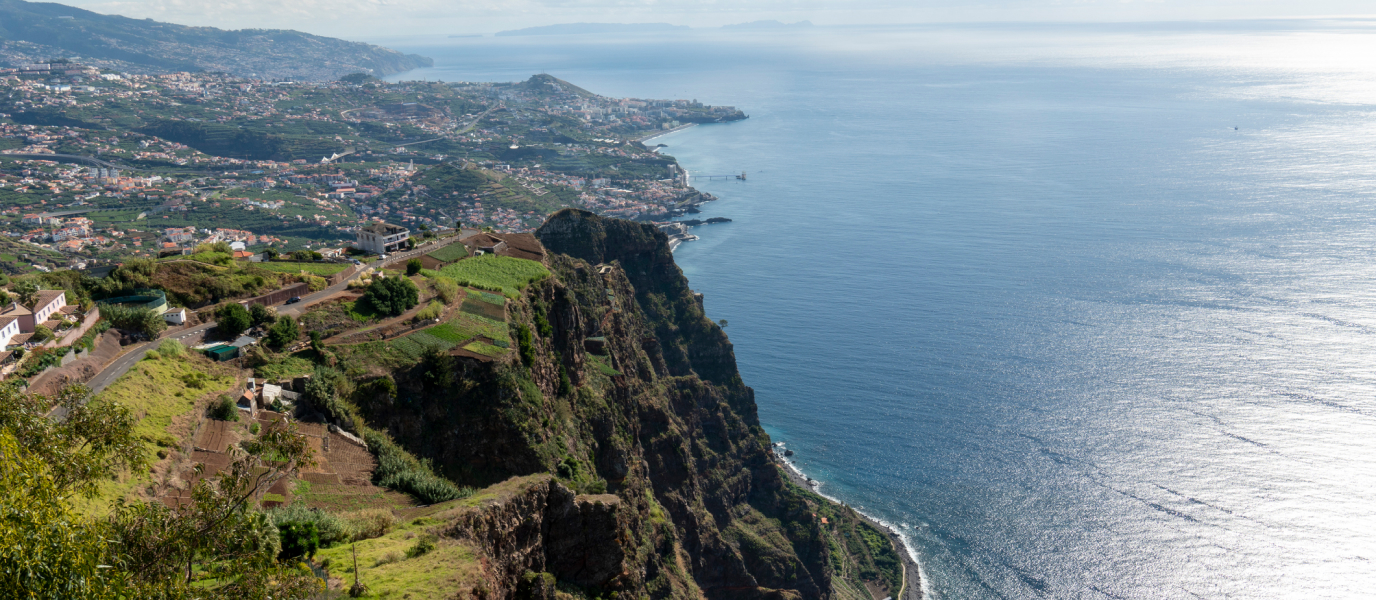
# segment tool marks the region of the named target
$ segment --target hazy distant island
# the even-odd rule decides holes
[[[780,29],[803,28],[809,28],[814,26],[811,22],[806,20],[793,23],[786,23],[776,20],[761,20],[757,21],[723,26],[723,29],[745,30],[760,29]]]
[[[237,76],[276,80],[329,81],[349,73],[366,72],[380,77],[434,64],[430,58],[404,54],[384,47],[286,30],[252,29],[232,31],[206,27],[193,27],[101,14],[61,4],[0,0],[0,64],[12,67],[47,63],[56,58],[80,59],[83,64],[127,73],[150,74],[178,71],[197,72],[221,72]]]
[[[687,31],[690,27],[665,23],[570,23],[526,28],[514,30],[500,31],[494,35],[499,36],[569,35],[595,34],[628,34],[675,32]]]

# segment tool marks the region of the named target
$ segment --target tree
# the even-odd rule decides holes
[[[32,279],[25,279],[14,283],[12,290],[19,299],[19,303],[25,307],[32,308],[37,299],[37,292],[42,289],[38,282]]]
[[[300,334],[297,322],[290,316],[283,316],[276,321],[269,329],[266,339],[266,344],[270,347],[276,350],[280,350],[295,342],[298,338]]]
[[[267,260],[272,260],[276,258],[279,254],[277,250],[273,248],[269,247],[262,252],[263,256],[267,258]]]
[[[237,337],[252,326],[252,319],[248,310],[238,303],[227,303],[216,310],[217,327],[223,336],[228,338]]]
[[[270,325],[276,322],[277,318],[276,314],[269,308],[261,304],[254,304],[249,309],[251,321],[253,326],[268,324]]]
[[[360,300],[380,314],[391,316],[397,316],[415,306],[419,300],[419,294],[417,288],[410,280],[403,277],[389,277],[374,280],[366,290]]]
[[[423,267],[421,260],[417,258],[412,258],[407,261],[406,266],[406,273],[408,277],[413,276],[419,273]]]

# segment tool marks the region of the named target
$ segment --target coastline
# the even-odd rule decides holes
[[[920,565],[902,539],[900,534],[892,527],[856,510],[861,519],[877,529],[886,533],[903,563],[903,587],[893,598],[893,600],[922,600],[924,596],[922,590],[922,578]],[[773,454],[775,460],[790,481],[803,488],[818,493],[809,483],[807,477],[792,464],[785,460],[776,449]],[[827,498],[835,502],[839,501]]]
[[[653,133],[647,136],[637,139],[636,141],[643,144],[648,141],[699,125],[696,123],[688,123],[671,129]]]

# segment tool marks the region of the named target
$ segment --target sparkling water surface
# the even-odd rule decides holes
[[[698,217],[729,216],[733,223],[699,227],[675,255],[714,319],[726,319],[744,379],[756,389],[762,422],[828,494],[898,527],[922,563],[928,591],[936,598],[1356,598],[1376,595],[1376,67],[1376,35],[1365,21],[1188,25],[821,28],[799,35],[691,34],[608,40],[587,36],[377,40],[436,58],[436,67],[392,78],[511,82],[544,71],[604,95],[688,99],[739,106],[750,120],[695,128],[654,140],[695,174],[749,173],[748,181],[698,179],[694,185],[721,197]]]

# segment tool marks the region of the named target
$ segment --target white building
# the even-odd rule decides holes
[[[180,325],[185,323],[187,318],[187,312],[185,308],[177,308],[164,313],[163,316],[166,322],[173,325]]]
[[[359,229],[356,233],[356,245],[361,249],[374,254],[383,254],[395,251],[403,245],[410,236],[409,229],[386,223],[377,223]]]
[[[0,317],[0,350],[3,350],[9,346],[11,341],[15,336],[21,334],[20,329],[19,318],[12,316]]]

